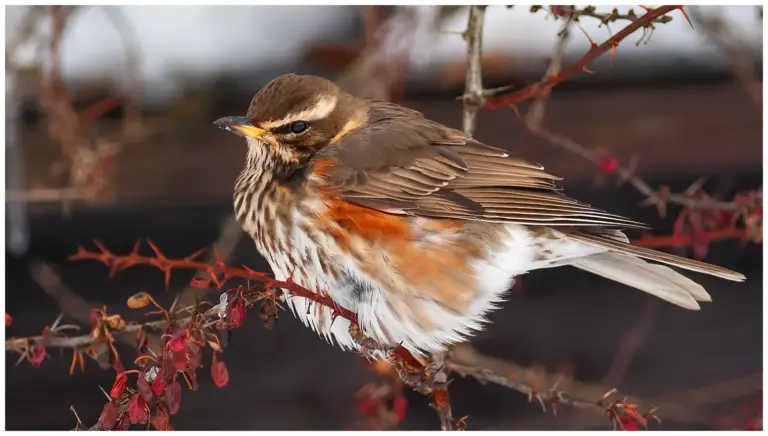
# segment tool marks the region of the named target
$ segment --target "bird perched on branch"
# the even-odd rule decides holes
[[[488,312],[499,305],[515,277],[536,269],[570,265],[641,290],[687,309],[696,310],[711,297],[700,285],[661,263],[734,281],[745,281],[744,275],[716,266],[632,245],[620,229],[647,227],[643,224],[590,207],[560,193],[554,182],[561,179],[545,172],[542,166],[509,155],[503,150],[482,143],[456,130],[425,118],[421,113],[392,103],[360,99],[339,89],[335,84],[323,78],[289,74],[274,79],[254,96],[246,116],[221,118],[215,124],[247,139],[246,164],[235,185],[234,208],[237,220],[254,241],[280,281],[290,279],[304,288],[330,296],[337,304],[357,314],[359,327],[366,336],[386,346],[401,345],[419,355],[442,350],[483,327]],[[349,332],[350,321],[333,317],[333,310],[297,296],[286,300],[297,317],[327,339],[334,340],[344,349],[360,348]]]

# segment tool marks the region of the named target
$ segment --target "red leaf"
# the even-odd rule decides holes
[[[118,406],[113,402],[106,403],[98,420],[99,426],[105,430],[112,430],[115,426],[118,416]]]
[[[184,352],[186,348],[186,336],[184,331],[179,331],[169,342],[169,347],[172,353],[177,353]]]
[[[229,381],[229,377],[227,368],[224,362],[220,361],[217,361],[214,353],[214,360],[211,366],[211,370],[212,376],[214,382],[217,387],[223,387],[227,385]]]
[[[6,327],[11,325],[13,321],[12,317],[7,313],[5,315],[5,323]]]
[[[621,422],[622,430],[627,431],[638,431],[639,427],[630,417],[626,416],[621,416],[617,419]]]
[[[134,424],[147,421],[147,403],[138,393],[131,398],[128,411],[130,422]]]
[[[245,303],[244,299],[240,297],[236,297],[229,305],[228,309],[229,311],[229,322],[230,326],[235,327],[240,327],[243,321],[245,314],[246,310]]]
[[[202,358],[203,354],[202,352],[202,348],[195,344],[189,344],[188,349],[188,354],[189,366],[194,369],[194,368],[198,368],[202,366]]]
[[[168,414],[165,409],[161,404],[158,404],[155,411],[152,416],[150,421],[152,425],[156,430],[161,431],[168,431],[173,430],[169,423],[169,418]]]
[[[371,398],[368,398],[364,400],[357,403],[357,409],[358,413],[363,415],[370,416],[374,416],[374,417],[378,415],[378,405],[377,401]]]
[[[405,419],[408,402],[404,397],[399,397],[394,400],[393,408],[396,415],[400,421],[404,421]]]
[[[166,402],[168,406],[170,415],[173,415],[177,413],[180,407],[181,393],[181,385],[177,382],[175,382],[170,385],[166,391],[165,398]]]
[[[176,370],[184,370],[187,365],[187,357],[186,353],[182,351],[183,352],[172,352],[173,365]]]
[[[44,343],[40,342],[36,342],[32,349],[32,354],[30,358],[30,361],[33,366],[37,366],[42,363],[46,355],[46,348]]]
[[[159,372],[158,374],[153,381],[151,388],[154,393],[159,396],[165,390],[167,386],[167,382],[162,376]]]
[[[92,309],[90,312],[89,322],[91,327],[94,328],[100,324],[102,318],[103,312],[101,309]]]
[[[153,398],[154,394],[151,387],[149,382],[145,379],[145,374],[140,374],[137,383],[137,387],[139,394],[147,403]]]
[[[129,429],[131,424],[130,420],[127,416],[123,415],[123,417],[119,419],[118,424],[116,430],[121,431],[125,431]]]
[[[122,373],[117,376],[115,381],[110,391],[110,396],[115,399],[119,399],[121,395],[125,389],[127,380],[127,375]]]
[[[167,384],[171,377],[176,373],[176,369],[174,363],[172,353],[166,353],[163,353],[162,364],[158,377],[160,378]]]

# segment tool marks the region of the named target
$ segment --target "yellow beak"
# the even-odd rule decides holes
[[[261,138],[269,132],[265,130],[251,125],[247,117],[237,116],[230,117],[226,117],[215,120],[214,125],[240,136],[244,136],[257,138]]]

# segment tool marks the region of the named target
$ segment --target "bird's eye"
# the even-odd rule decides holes
[[[296,121],[292,123],[291,123],[289,127],[290,132],[294,134],[299,134],[304,132],[309,128],[309,124],[307,122],[303,121]]]

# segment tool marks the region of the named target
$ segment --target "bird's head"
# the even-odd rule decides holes
[[[246,138],[250,147],[267,147],[275,154],[290,162],[300,162],[324,147],[339,140],[347,133],[363,124],[367,110],[365,102],[344,92],[333,82],[315,76],[288,74],[276,78],[263,87],[253,98],[246,116],[225,117],[215,121],[215,125]]]

